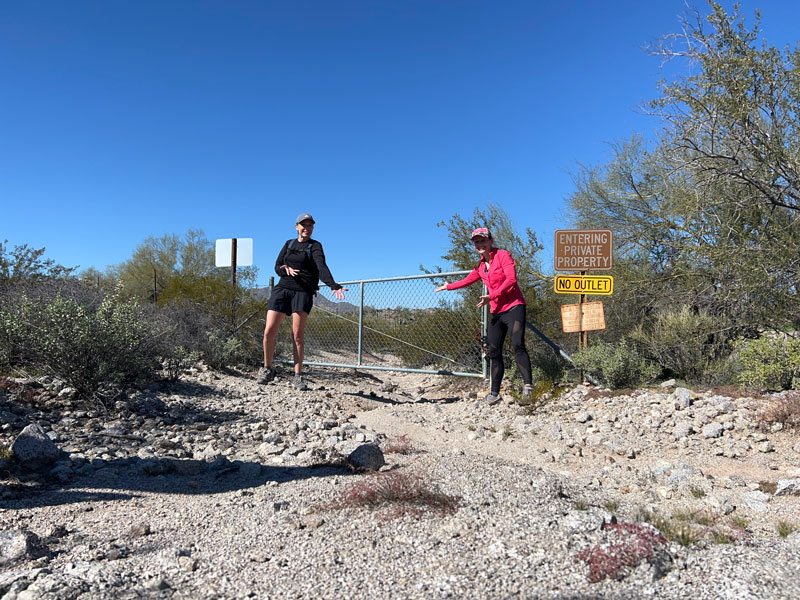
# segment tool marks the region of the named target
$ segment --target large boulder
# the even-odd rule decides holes
[[[10,449],[21,468],[28,470],[38,470],[48,467],[58,460],[62,453],[56,444],[48,437],[43,429],[37,424],[32,424],[25,427],[12,444]]]
[[[386,464],[383,453],[377,444],[362,444],[348,455],[347,461],[354,468],[359,470],[376,471]]]

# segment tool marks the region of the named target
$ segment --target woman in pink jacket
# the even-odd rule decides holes
[[[500,399],[500,389],[504,371],[502,348],[506,335],[510,331],[516,362],[524,383],[522,397],[526,399],[530,397],[532,390],[531,364],[524,340],[526,317],[525,299],[517,282],[515,263],[508,251],[493,247],[493,239],[488,229],[482,226],[473,231],[471,237],[476,250],[480,255],[480,261],[474,270],[463,280],[437,287],[435,291],[454,290],[482,281],[488,289],[488,295],[482,295],[478,307],[490,305],[490,319],[488,327],[488,352],[491,362],[491,390],[484,399],[488,404],[496,404]]]

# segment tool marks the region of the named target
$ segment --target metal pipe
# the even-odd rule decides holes
[[[365,288],[363,280],[360,284],[360,301],[359,306],[358,331],[357,365],[361,367],[362,361],[363,335],[364,321],[363,322],[365,290]]]

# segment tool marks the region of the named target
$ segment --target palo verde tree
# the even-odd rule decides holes
[[[581,169],[575,176],[576,189],[568,201],[577,226],[602,225],[615,231],[617,274],[624,270],[625,280],[613,301],[627,304],[621,324],[631,328],[634,323],[686,321],[693,314],[707,342],[721,351],[727,340],[769,328],[781,331],[796,330],[800,320],[797,290],[800,265],[800,53],[799,49],[781,50],[758,42],[759,23],[748,29],[737,7],[730,16],[719,5],[711,1],[709,17],[685,20],[682,33],[665,37],[653,52],[665,59],[687,61],[692,74],[661,83],[661,96],[650,104],[650,111],[664,125],[660,139],[648,144],[636,137],[614,148],[611,162],[601,167]]]

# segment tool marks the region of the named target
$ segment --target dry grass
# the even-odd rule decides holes
[[[794,523],[789,522],[781,520],[776,523],[776,531],[781,538],[785,538],[798,529],[798,525]]]
[[[405,434],[387,439],[382,450],[384,454],[388,454],[392,453],[406,455],[424,452],[414,447]]]
[[[352,485],[342,492],[338,500],[318,508],[325,509],[342,509],[362,507],[381,510],[381,518],[397,518],[405,515],[420,516],[425,513],[433,513],[440,516],[454,513],[458,508],[461,498],[443,493],[436,487],[419,476],[396,472],[373,474]]]

